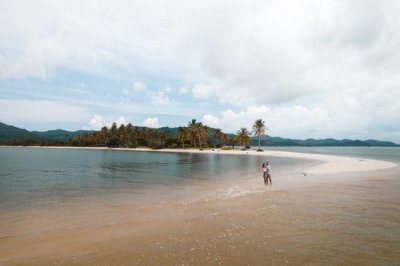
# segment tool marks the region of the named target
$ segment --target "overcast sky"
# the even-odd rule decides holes
[[[195,118],[210,126],[222,128],[226,132],[235,132],[241,127],[251,128],[253,121],[260,118],[266,121],[269,135],[296,138],[323,138],[327,137],[361,139],[375,138],[400,142],[400,1],[337,0],[283,1],[187,1],[148,0],[144,1],[62,1],[12,1],[0,0],[0,121],[30,130],[65,129],[97,129],[114,121],[154,127],[165,126],[185,126],[190,119]]]

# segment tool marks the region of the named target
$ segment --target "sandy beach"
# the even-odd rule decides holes
[[[304,175],[296,176],[299,183],[309,182],[309,186],[287,189],[283,186],[267,187],[261,185],[257,192],[235,197],[193,202],[185,200],[176,200],[154,204],[143,204],[139,202],[125,202],[112,206],[95,206],[83,201],[70,203],[57,209],[30,209],[0,214],[0,264],[9,265],[242,265],[361,264],[392,263],[400,260],[397,250],[400,245],[399,239],[383,232],[398,232],[399,216],[391,214],[400,211],[397,196],[382,199],[382,195],[396,191],[398,187],[398,166],[393,162],[349,157],[276,151],[202,150],[164,150],[132,149],[137,151],[239,155],[308,159],[315,162],[302,169]],[[311,177],[316,177],[320,180],[335,174],[341,174],[342,178],[335,182],[331,178],[329,183],[314,182]],[[366,223],[366,215],[375,217],[374,223]],[[363,179],[351,179],[356,174]],[[82,148],[87,149],[105,149],[101,148]],[[117,149],[127,151],[131,149]]]

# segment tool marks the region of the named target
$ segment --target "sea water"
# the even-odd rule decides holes
[[[94,266],[109,258],[109,264],[135,263],[139,265],[152,264],[215,264],[236,265],[399,265],[400,258],[400,167],[381,171],[365,172],[353,178],[353,174],[322,176],[318,179],[300,175],[300,169],[316,163],[311,161],[259,156],[247,156],[212,154],[196,154],[95,150],[4,147],[0,150],[0,253],[6,262],[22,262],[36,258],[39,266],[44,259],[54,262],[75,263],[76,253],[81,264],[92,262]],[[361,157],[399,162],[399,148],[281,148],[268,149]],[[262,185],[260,164],[268,159],[273,167],[273,186]],[[306,183],[310,186],[287,189],[292,183]],[[71,202],[79,202],[81,208],[69,208]],[[135,204],[140,205],[150,203],[151,208],[137,208]],[[69,235],[74,236],[84,234],[67,242]],[[128,240],[124,236],[130,232],[134,234]],[[224,199],[203,202],[204,199]],[[94,255],[85,251],[91,247]],[[163,231],[165,223],[170,226]],[[196,204],[187,204],[192,199]],[[79,250],[81,244],[85,249]]]
[[[158,202],[183,197],[192,197],[221,196],[212,194],[221,193],[236,196],[249,190],[242,188],[245,183],[250,180],[252,184],[262,184],[261,171],[261,164],[267,160],[271,163],[275,173],[304,164],[308,160],[289,159],[260,156],[246,156],[214,154],[150,152],[140,151],[103,150],[29,147],[0,147],[0,210],[15,210],[24,208],[59,206],[70,201],[93,197],[97,199],[115,203],[119,199],[131,200],[136,202],[140,200]]]

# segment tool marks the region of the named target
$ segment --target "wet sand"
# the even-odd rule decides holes
[[[261,156],[304,156],[317,162],[303,170],[307,175],[296,175],[298,186],[263,186],[255,193],[244,194],[236,197],[195,201],[179,200],[149,204],[138,202],[122,202],[118,205],[109,206],[93,205],[88,202],[72,202],[55,209],[35,209],[0,213],[0,264],[11,265],[245,265],[351,264],[368,265],[400,263],[400,224],[399,167],[392,163],[365,159],[280,152],[264,152]],[[211,152],[260,155],[256,152],[216,151]],[[274,181],[280,177],[273,176]]]

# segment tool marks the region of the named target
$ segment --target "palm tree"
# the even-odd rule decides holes
[[[198,122],[197,124],[196,119],[192,119],[188,124],[188,126],[191,136],[192,141],[195,147],[196,147],[196,139],[198,131],[197,126]]]
[[[119,128],[117,130],[117,136],[119,137],[117,137],[119,141],[119,145],[121,146],[125,146],[126,134],[125,125],[123,124],[121,124]]]
[[[111,138],[115,138],[117,133],[117,126],[116,122],[113,122],[111,128],[110,127],[110,132]]]
[[[235,148],[235,146],[238,142],[238,140],[236,136],[227,136],[227,142],[230,146],[231,145],[232,148]]]
[[[260,140],[262,135],[264,135],[267,128],[266,129],[265,121],[264,121],[261,119],[257,119],[254,123],[252,128],[255,135],[258,136],[258,151],[262,151],[260,145]]]
[[[196,134],[198,138],[200,150],[202,147],[202,143],[205,143],[207,139],[208,133],[208,127],[204,125],[200,122],[196,124]]]
[[[202,128],[202,138],[205,144],[206,146],[207,144],[207,143],[209,132],[209,127],[205,125]]]
[[[108,128],[105,126],[104,125],[101,129],[100,133],[99,133],[101,137],[102,141],[102,144],[106,145],[108,138],[109,133],[108,132]]]
[[[218,146],[221,146],[221,142],[224,142],[225,136],[225,135],[222,131],[221,129],[217,128],[214,133],[215,136],[217,140],[218,144]]]
[[[246,149],[246,145],[248,144],[250,137],[250,132],[245,128],[241,128],[237,133],[237,137],[239,144],[241,144],[243,145],[243,149]]]
[[[185,146],[185,142],[188,140],[190,140],[190,132],[188,128],[186,127],[179,127],[177,131],[177,133],[176,137],[178,142],[181,143],[182,143],[182,147],[184,150]]]
[[[129,122],[125,128],[126,134],[126,141],[128,145],[128,146],[132,145],[132,137],[134,129],[134,126],[130,123]]]

